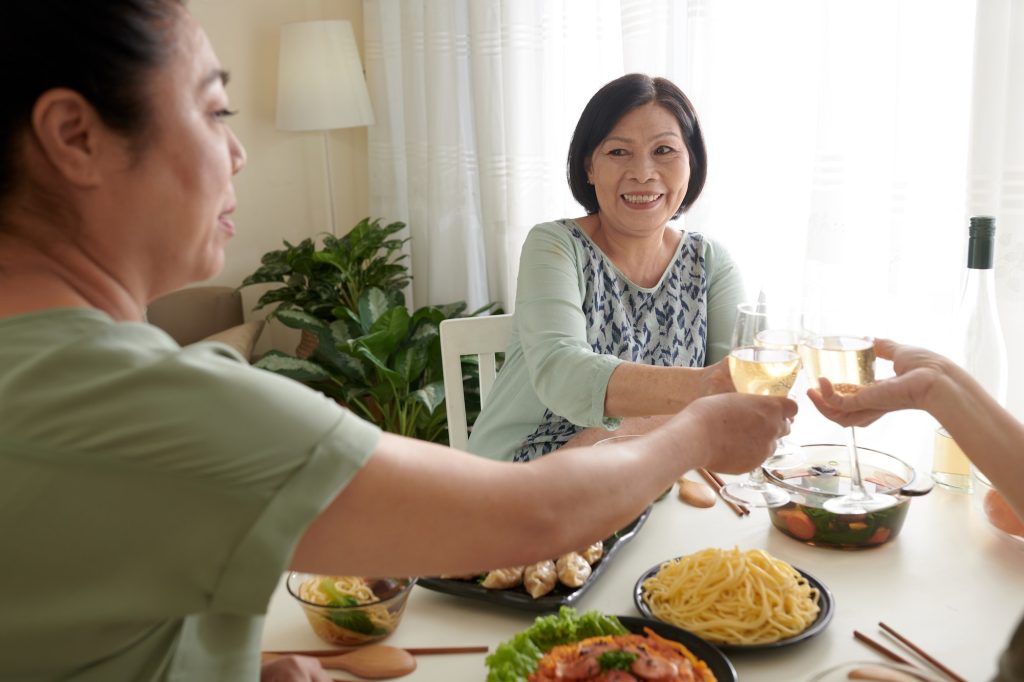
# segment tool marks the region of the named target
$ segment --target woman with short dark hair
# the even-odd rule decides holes
[[[588,445],[608,436],[644,433],[701,396],[733,390],[726,362],[737,304],[745,298],[739,273],[723,246],[699,233],[681,231],[668,223],[694,204],[705,184],[707,155],[699,122],[689,98],[669,80],[631,73],[606,84],[590,100],[579,119],[568,151],[567,178],[574,197],[586,209],[586,217],[540,224],[532,229],[522,249],[516,296],[514,330],[504,364],[468,442],[470,451],[497,460],[529,461],[567,445]]]

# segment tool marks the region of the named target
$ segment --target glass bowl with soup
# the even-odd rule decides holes
[[[313,631],[324,641],[332,645],[355,646],[381,640],[393,633],[401,621],[409,595],[415,582],[415,578],[375,578],[330,576],[291,572],[286,581],[287,590],[300,604]]]
[[[815,444],[800,447],[806,463],[794,468],[765,471],[767,481],[789,492],[791,500],[786,505],[767,509],[774,528],[793,538],[813,546],[847,549],[861,549],[883,545],[897,537],[905,521],[912,498],[930,492],[933,483],[929,477],[918,476],[913,467],[896,457],[873,449],[857,447],[864,485],[874,485],[876,492],[894,496],[898,501],[896,505],[873,512],[853,514],[838,514],[825,509],[825,501],[846,494],[850,489],[849,458],[844,444]]]

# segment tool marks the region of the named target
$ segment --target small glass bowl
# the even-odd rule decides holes
[[[1001,536],[1009,539],[1024,547],[1024,522],[1018,517],[1002,495],[982,473],[972,466],[973,490],[974,503],[975,507],[988,526]]]
[[[356,646],[381,640],[393,633],[401,621],[409,595],[415,582],[416,578],[364,578],[366,582],[380,601],[352,606],[328,606],[308,601],[299,596],[301,586],[308,581],[334,580],[332,577],[296,572],[290,572],[285,584],[289,593],[301,606],[313,631],[325,642],[333,645]]]
[[[895,539],[903,526],[912,497],[927,493],[931,488],[931,480],[927,481],[927,488],[916,490],[911,488],[917,478],[914,468],[894,456],[864,447],[858,447],[858,455],[864,480],[875,484],[878,492],[895,496],[898,504],[885,509],[861,514],[837,514],[825,508],[827,501],[847,492],[850,488],[849,464],[846,445],[837,444],[802,445],[801,452],[807,467],[765,471],[767,481],[787,492],[791,498],[789,504],[768,509],[769,518],[776,529],[792,538],[813,546],[855,550],[879,546]]]

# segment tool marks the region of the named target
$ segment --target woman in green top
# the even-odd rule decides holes
[[[699,233],[681,231],[668,224],[690,207],[700,194],[706,178],[706,151],[699,123],[689,99],[669,80],[631,73],[607,84],[595,94],[581,114],[568,152],[568,180],[574,196],[586,209],[586,217],[536,225],[523,246],[518,277],[513,334],[501,372],[470,436],[469,451],[499,460],[529,461],[563,446],[590,444],[608,435],[644,433],[700,396],[733,390],[725,361],[737,304],[745,298],[739,273],[723,247]]]
[[[336,575],[436,575],[531,563],[605,538],[641,513],[649,499],[688,469],[701,466],[738,474],[762,461],[797,410],[790,400],[748,396],[714,396],[695,403],[663,428],[600,459],[581,448],[526,466],[500,463],[386,433],[297,382],[249,367],[239,354],[216,342],[182,348],[143,318],[149,300],[218,272],[235,227],[232,176],[246,164],[246,153],[228,125],[227,77],[204,33],[179,0],[10,0],[0,3],[0,69],[6,76],[0,105],[0,501],[0,644],[0,678],[18,680],[248,680],[260,677],[259,650],[263,613],[284,569]],[[282,659],[261,672],[266,680],[330,680],[314,660]]]

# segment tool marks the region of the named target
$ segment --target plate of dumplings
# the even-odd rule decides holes
[[[613,535],[588,547],[527,566],[509,567],[479,574],[461,576],[423,577],[418,580],[418,585],[435,591],[528,611],[541,612],[556,611],[562,606],[572,606],[597,579],[621,547],[635,536],[652,512],[649,506],[644,512],[628,525]]]

